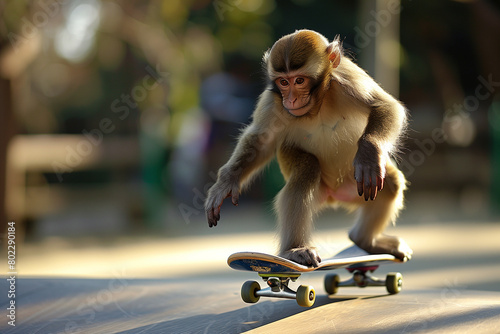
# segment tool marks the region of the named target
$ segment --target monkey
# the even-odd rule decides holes
[[[413,252],[403,239],[383,233],[384,229],[395,221],[404,204],[405,178],[392,159],[398,148],[407,125],[407,111],[403,104],[384,90],[344,52],[339,35],[331,43],[321,34],[311,30],[298,30],[279,39],[263,56],[263,67],[266,74],[267,86],[258,99],[249,125],[244,128],[228,161],[219,169],[216,181],[206,194],[205,209],[209,227],[218,226],[222,202],[229,197],[234,205],[238,205],[239,195],[262,169],[275,157],[286,182],[274,200],[279,240],[278,255],[304,265],[318,267],[321,257],[311,243],[314,215],[327,207],[344,208],[351,212],[357,211],[356,220],[348,235],[356,245],[369,253],[390,253],[403,262],[410,259]]]

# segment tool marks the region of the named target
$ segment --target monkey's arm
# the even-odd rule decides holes
[[[376,198],[377,192],[383,189],[385,174],[386,159],[395,146],[400,135],[404,128],[406,120],[406,112],[404,107],[400,103],[387,93],[381,92],[376,102],[371,105],[367,125],[362,136],[358,142],[358,150],[354,160],[355,176],[359,195],[364,195],[365,200]]]
[[[274,110],[271,106],[273,97],[270,92],[265,92],[261,97],[253,116],[253,121],[244,131],[240,137],[236,147],[227,163],[220,168],[216,182],[209,190],[205,204],[205,209],[209,227],[216,226],[220,218],[220,208],[225,198],[231,197],[233,205],[238,205],[240,189],[247,185],[253,176],[263,167],[269,162],[276,152],[276,137],[278,134],[276,129],[271,128],[270,124],[274,124]]]

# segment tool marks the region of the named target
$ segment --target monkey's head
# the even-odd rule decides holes
[[[307,114],[319,106],[322,100],[323,94],[328,87],[331,79],[331,71],[340,64],[342,53],[341,47],[338,37],[331,43],[323,36],[316,32],[308,30],[300,30],[283,37],[276,42],[271,49],[266,52],[263,59],[274,92],[281,94],[283,107],[293,116],[299,117]]]

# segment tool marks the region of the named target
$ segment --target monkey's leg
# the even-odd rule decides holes
[[[313,221],[313,217],[317,204],[320,179],[320,168],[319,163],[315,156],[298,149],[288,148],[281,150],[279,157],[280,165],[283,173],[287,179],[287,183],[277,196],[275,203],[275,209],[277,213],[280,241],[279,255],[294,261],[298,263],[310,266],[317,266],[321,260],[315,248],[310,246],[311,233]]]
[[[389,236],[382,233],[389,223],[395,221],[399,212],[403,206],[403,193],[405,189],[405,180],[403,174],[391,163],[387,163],[387,172],[384,189],[380,192],[376,200],[362,203],[359,212],[358,220],[349,233],[349,237],[356,245],[370,253],[386,253],[391,254],[401,260],[410,259],[413,252],[406,242],[400,238],[393,236]]]

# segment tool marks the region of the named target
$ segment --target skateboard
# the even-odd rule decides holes
[[[290,281],[295,282],[303,273],[346,268],[353,276],[345,281],[340,281],[340,276],[336,274],[325,275],[324,284],[325,289],[328,294],[335,294],[339,287],[345,287],[356,286],[360,287],[375,286],[385,286],[389,294],[397,294],[402,290],[403,276],[399,273],[388,273],[385,279],[379,279],[369,274],[377,269],[379,265],[404,262],[389,254],[370,254],[353,244],[332,257],[321,262],[318,267],[308,267],[278,256],[255,252],[240,252],[230,255],[227,262],[230,267],[237,270],[250,271],[256,272],[267,284],[268,288],[262,289],[257,281],[246,281],[241,288],[241,296],[244,302],[255,303],[259,301],[260,297],[270,297],[295,299],[300,306],[310,307],[315,303],[316,293],[312,286],[300,285],[296,291],[288,287]]]

